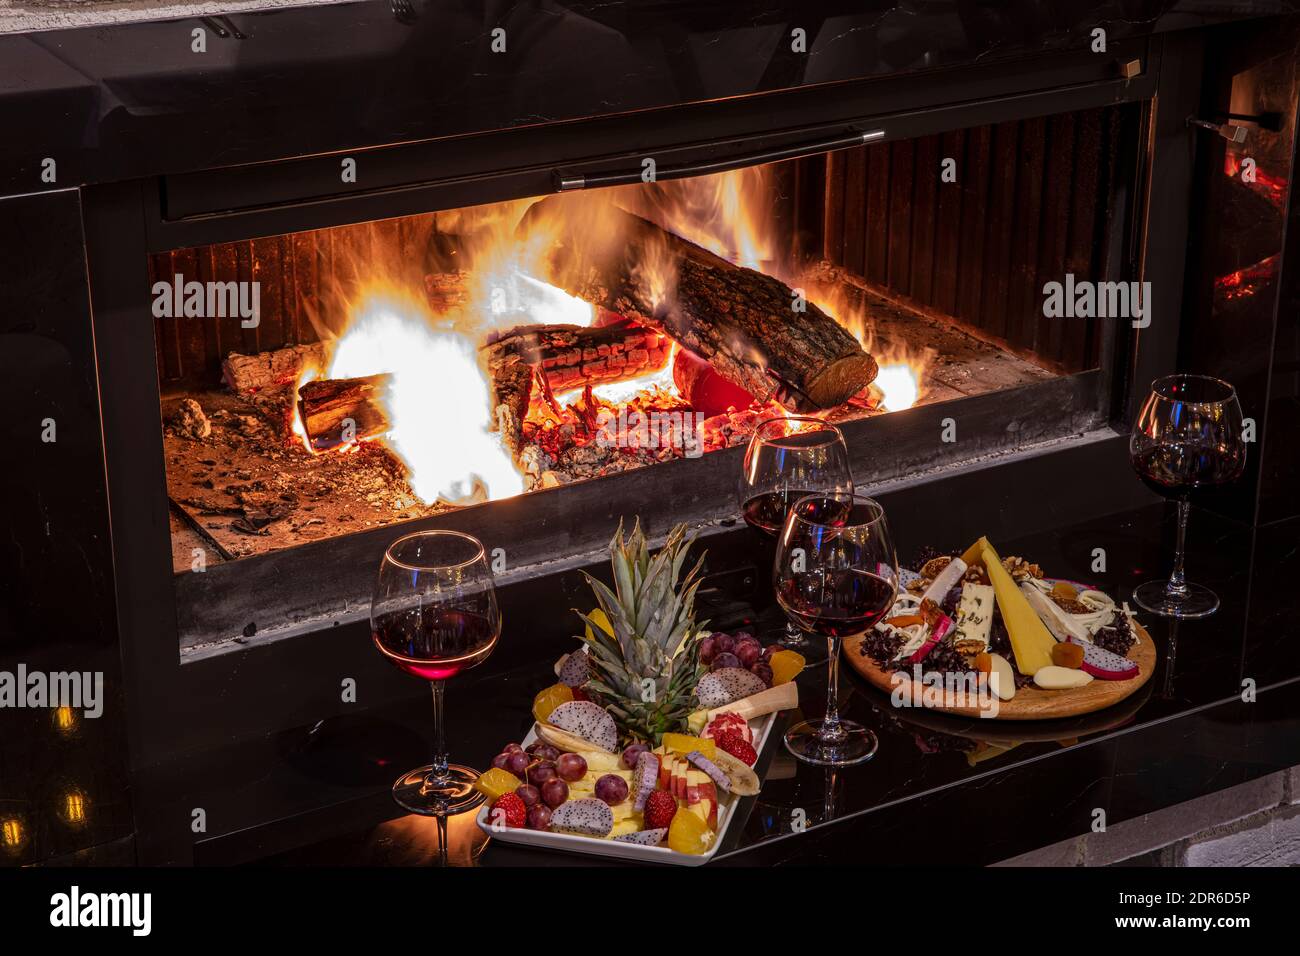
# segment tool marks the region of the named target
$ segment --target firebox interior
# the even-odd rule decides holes
[[[717,372],[724,360],[690,351],[696,340],[666,319],[686,273],[658,245],[600,232],[614,208],[639,218],[791,296],[790,323],[808,322],[808,308],[826,316],[871,360],[872,383],[818,413],[834,421],[849,421],[1021,387],[1096,368],[1102,362],[1102,322],[1044,317],[1041,287],[1066,275],[1096,280],[1112,274],[1126,210],[1122,144],[1133,119],[1128,107],[1113,106],[853,148],[714,175],[557,196],[569,236],[526,227],[536,198],[175,250],[150,256],[150,281],[171,289],[230,282],[257,289],[258,315],[161,314],[156,334],[174,570],[239,559],[537,490],[562,486],[745,443],[757,422],[809,399],[781,386]],[[619,298],[599,284],[546,272],[547,257],[592,237],[615,243],[621,274],[637,291]],[[662,433],[639,425],[669,422]]]

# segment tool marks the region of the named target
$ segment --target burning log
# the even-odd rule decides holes
[[[552,402],[554,392],[638,378],[666,367],[671,344],[667,337],[652,329],[621,319],[594,328],[563,325],[522,326],[493,336],[482,349],[492,383],[493,421],[508,450],[518,459],[522,446],[522,431],[534,385]]]
[[[318,452],[349,443],[379,436],[391,428],[385,408],[385,399],[392,378],[386,373],[359,378],[310,381],[298,390],[299,415],[312,448]]]
[[[516,328],[492,338],[487,346],[494,361],[503,356],[509,356],[522,363],[542,369],[552,391],[559,391],[637,378],[665,368],[672,344],[661,332],[623,320],[603,326],[589,328],[566,325],[526,326]]]
[[[575,211],[565,204],[572,197],[554,196],[535,202],[520,221],[519,232],[525,237],[538,228],[557,238],[539,266],[540,278],[581,298],[665,332],[684,347],[707,360],[722,377],[762,401],[774,399],[792,410],[808,411],[836,407],[868,385],[877,374],[877,364],[850,333],[811,303],[798,299],[792,289],[773,277],[736,265],[641,218],[611,205],[582,206],[592,198],[581,197]]]
[[[296,382],[305,368],[323,366],[325,362],[325,347],[321,342],[290,346],[276,350],[251,354],[229,353],[222,364],[224,380],[237,393],[244,396],[266,390],[291,386]]]

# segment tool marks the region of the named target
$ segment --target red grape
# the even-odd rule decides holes
[[[581,779],[587,772],[587,761],[581,755],[573,753],[566,753],[561,755],[556,762],[556,773],[563,780],[572,782]]]
[[[545,781],[541,787],[541,795],[543,802],[553,809],[566,801],[568,797],[568,784],[557,776]]]
[[[508,769],[507,763],[509,762],[510,754],[504,752],[494,757],[492,763],[492,767],[505,770]]]
[[[541,798],[539,790],[534,786],[527,784],[523,784],[514,791],[526,807],[531,807],[537,804]]]
[[[516,751],[509,754],[505,769],[517,776],[522,776],[532,762],[532,757],[528,754],[522,751]]]
[[[717,652],[714,636],[710,635],[701,640],[699,650],[700,661],[706,664],[710,663],[713,657]]]
[[[622,761],[625,767],[629,769],[635,769],[638,760],[641,754],[649,750],[649,749],[644,743],[636,742],[625,748],[622,753]]]
[[[740,641],[733,652],[743,667],[749,667],[759,660],[763,652],[762,646],[755,640],[751,639],[747,641]]]
[[[550,826],[552,814],[551,809],[545,805],[540,803],[534,805],[528,810],[527,817],[527,828],[535,830],[547,830]]]
[[[711,669],[716,671],[720,669],[740,667],[740,661],[733,653],[727,652],[716,655],[711,665]]]
[[[595,796],[611,806],[616,805],[624,801],[628,795],[628,786],[626,781],[620,776],[613,774],[606,774],[597,780],[594,790]]]
[[[527,772],[528,782],[533,784],[539,786],[556,777],[556,764],[552,761],[544,760],[536,763],[529,767]]]

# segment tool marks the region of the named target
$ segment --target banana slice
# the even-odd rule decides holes
[[[537,722],[537,732],[539,737],[562,751],[583,754],[590,752],[608,754],[591,742],[561,729],[549,723]]]
[[[760,790],[760,783],[759,779],[752,769],[742,761],[719,748],[711,759],[714,764],[726,774],[731,786],[731,792],[740,796],[750,796],[758,794]]]

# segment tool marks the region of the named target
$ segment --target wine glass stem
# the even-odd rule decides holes
[[[443,706],[445,686],[445,680],[431,681],[433,708],[434,746],[431,770],[429,776],[432,781],[440,783],[446,781],[448,777],[448,764],[444,733],[443,718]]]
[[[1190,505],[1188,498],[1181,498],[1178,503],[1176,545],[1173,570],[1169,579],[1166,590],[1171,596],[1182,597],[1188,592],[1184,576],[1185,541]]]
[[[826,708],[819,736],[822,741],[834,744],[846,736],[840,724],[838,706],[839,638],[828,637],[828,680]]]

